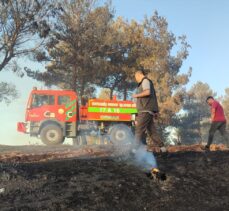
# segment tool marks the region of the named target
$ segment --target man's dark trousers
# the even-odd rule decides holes
[[[216,132],[218,129],[223,138],[226,145],[229,146],[229,142],[228,135],[226,131],[226,122],[212,122],[209,132],[208,144],[206,145],[210,146],[212,144],[215,132]]]
[[[146,131],[155,145],[162,147],[160,146],[163,146],[163,142],[162,142],[160,137],[157,132],[154,121],[154,116],[148,112],[140,112],[142,113],[138,113],[136,120],[137,122],[135,130],[135,137],[138,142],[143,144],[146,145]]]

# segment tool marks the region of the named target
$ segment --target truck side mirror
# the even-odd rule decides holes
[[[27,110],[31,110],[32,106],[30,104],[27,108]]]

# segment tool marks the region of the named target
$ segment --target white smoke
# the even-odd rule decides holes
[[[134,154],[134,158],[138,166],[139,165],[143,167],[147,170],[151,170],[153,168],[158,168],[155,156],[154,155],[152,152],[147,151],[147,147],[143,145],[140,145],[138,148],[133,150]]]
[[[123,144],[112,142],[116,156],[120,157],[118,156],[124,157],[125,160],[147,171],[149,170],[149,171],[153,168],[158,168],[157,162],[153,152],[151,152],[147,151],[147,146],[140,143],[136,140],[135,139],[133,135],[131,135],[126,138],[125,143],[121,143]]]

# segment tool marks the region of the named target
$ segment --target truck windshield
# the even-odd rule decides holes
[[[33,94],[32,99],[31,107],[33,108],[40,107],[44,105],[54,105],[54,96],[52,95],[47,95]]]

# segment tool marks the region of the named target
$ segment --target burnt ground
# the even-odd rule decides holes
[[[149,179],[143,170],[133,165],[131,161],[126,161],[121,157],[109,156],[105,152],[92,158],[87,158],[84,156],[63,158],[58,160],[54,159],[49,159],[43,160],[37,157],[26,162],[28,157],[18,159],[18,152],[9,157],[3,155],[0,159],[0,210],[80,210],[84,211],[91,210],[96,210],[100,211],[107,210],[139,211],[144,210],[170,210],[193,210],[197,211],[202,210],[229,210],[229,151],[216,151],[207,153],[200,151],[179,151],[166,154],[156,154],[160,168],[167,173],[167,179],[165,182]],[[7,152],[0,152],[9,154],[9,148]],[[29,157],[34,157],[36,153],[35,153]],[[68,150],[70,154],[74,151]],[[24,153],[28,152],[24,148]]]

